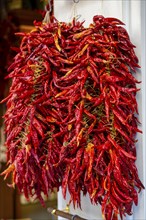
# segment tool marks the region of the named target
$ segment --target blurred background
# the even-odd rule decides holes
[[[29,32],[33,27],[33,20],[42,21],[45,10],[46,5],[46,1],[36,0],[0,0],[0,100],[7,96],[9,88],[10,82],[9,80],[5,80],[5,76],[7,75],[7,69],[13,60],[14,55],[15,56],[16,52],[11,49],[12,46],[15,47],[19,46],[20,38],[15,36],[15,32]],[[18,193],[17,188],[13,189],[7,186],[11,181],[10,178],[4,182],[3,177],[0,176],[0,220],[13,219],[38,220],[50,220],[57,219],[47,213],[47,207],[56,207],[57,205],[56,193],[55,192],[51,194],[49,199],[46,200],[46,207],[42,207],[38,201],[32,201],[30,202],[26,201],[24,197]],[[5,111],[5,104],[1,104],[0,107],[0,174],[6,167],[6,151],[4,145],[5,140],[4,133],[3,121],[2,116]]]

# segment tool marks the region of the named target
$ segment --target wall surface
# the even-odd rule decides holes
[[[133,44],[136,45],[136,53],[139,58],[139,62],[141,66],[141,69],[137,71],[136,76],[142,82],[139,86],[141,89],[137,96],[137,100],[139,108],[139,118],[142,123],[140,127],[143,131],[143,135],[139,134],[137,136],[138,141],[137,146],[137,165],[140,178],[146,187],[146,164],[145,160],[146,156],[146,97],[146,61],[145,63],[146,55],[146,1],[144,0],[89,0],[76,0],[77,3],[75,5],[73,0],[54,0],[55,8],[55,15],[58,20],[63,21],[70,21],[72,17],[77,16],[80,18],[80,21],[86,20],[85,24],[88,25],[92,20],[93,16],[97,14],[101,14],[106,17],[116,17],[123,21]],[[75,212],[71,206],[71,212],[78,214],[88,219],[101,219],[100,207],[96,207],[90,204],[89,198],[82,198],[82,210],[77,209]],[[134,207],[133,214],[131,217],[127,216],[125,220],[146,220],[146,202],[146,194],[143,190],[139,197],[139,203],[138,207]],[[58,209],[64,209],[67,203],[67,199],[65,202],[62,198],[61,190],[58,195]]]

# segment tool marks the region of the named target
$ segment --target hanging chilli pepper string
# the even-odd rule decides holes
[[[9,166],[3,173],[6,177],[12,172],[13,176],[12,181],[12,185],[18,185],[19,190],[25,194],[26,198],[35,194],[43,204],[42,192],[46,195],[51,191],[62,186],[62,191],[65,199],[68,188],[70,196],[70,201],[73,205],[81,207],[81,201],[80,194],[82,191],[85,196],[88,193],[92,203],[101,205],[102,213],[104,219],[109,220],[117,219],[119,214],[121,218],[126,214],[131,214],[133,202],[137,205],[137,198],[138,194],[136,188],[140,190],[144,187],[139,179],[135,164],[136,157],[135,136],[136,132],[141,132],[138,128],[138,120],[135,114],[137,111],[136,94],[138,90],[136,87],[137,80],[132,75],[136,67],[139,67],[137,58],[134,52],[134,46],[130,41],[129,37],[125,29],[120,25],[124,24],[116,18],[105,18],[102,16],[94,16],[93,21],[89,28],[84,28],[82,23],[74,20],[69,25],[63,22],[59,22],[54,18],[53,23],[45,24],[36,23],[36,29],[28,34],[21,34],[23,37],[19,52],[10,68],[11,72],[8,76],[13,78],[9,96],[3,101],[7,101],[7,110],[5,117]],[[126,169],[123,160],[129,169]],[[25,90],[23,94],[21,88]]]

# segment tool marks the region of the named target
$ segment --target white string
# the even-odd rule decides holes
[[[50,23],[50,14],[52,10],[51,0],[48,0],[49,10],[47,10],[47,4],[45,7],[46,12],[45,16],[43,20],[43,23]]]
[[[77,7],[77,3],[79,3],[79,0],[73,0],[73,4],[71,8],[70,17],[69,15],[68,20],[69,22],[73,20],[74,17],[76,20],[78,20],[82,17],[80,16],[82,15],[78,14]]]
[[[47,10],[47,5],[45,6],[45,10],[51,12],[52,10],[51,0],[48,0],[49,10]]]
[[[50,13],[51,12],[47,11],[43,20],[43,23],[50,23]]]

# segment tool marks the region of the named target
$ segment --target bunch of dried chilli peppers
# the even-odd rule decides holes
[[[20,47],[13,63],[9,68],[10,73],[8,77],[13,79],[9,95],[4,101],[7,101],[7,110],[4,116],[7,136],[6,143],[7,149],[8,167],[2,174],[6,177],[12,172],[12,186],[16,185],[26,198],[35,195],[43,205],[42,193],[46,195],[61,186],[64,199],[68,188],[70,196],[70,201],[75,206],[81,207],[80,193],[89,194],[92,204],[100,204],[103,218],[107,220],[117,220],[119,215],[122,219],[126,214],[131,215],[133,203],[138,204],[138,192],[144,187],[139,178],[135,163],[136,157],[135,136],[137,132],[141,132],[138,128],[137,107],[136,94],[139,89],[135,86],[138,82],[133,74],[138,66],[138,59],[135,54],[133,45],[121,21],[115,18],[105,18],[101,16],[94,16],[92,24],[86,29],[79,21],[73,20],[72,23],[59,22],[54,18],[54,22],[47,24],[35,23],[35,29],[29,33],[18,33],[22,38]]]

